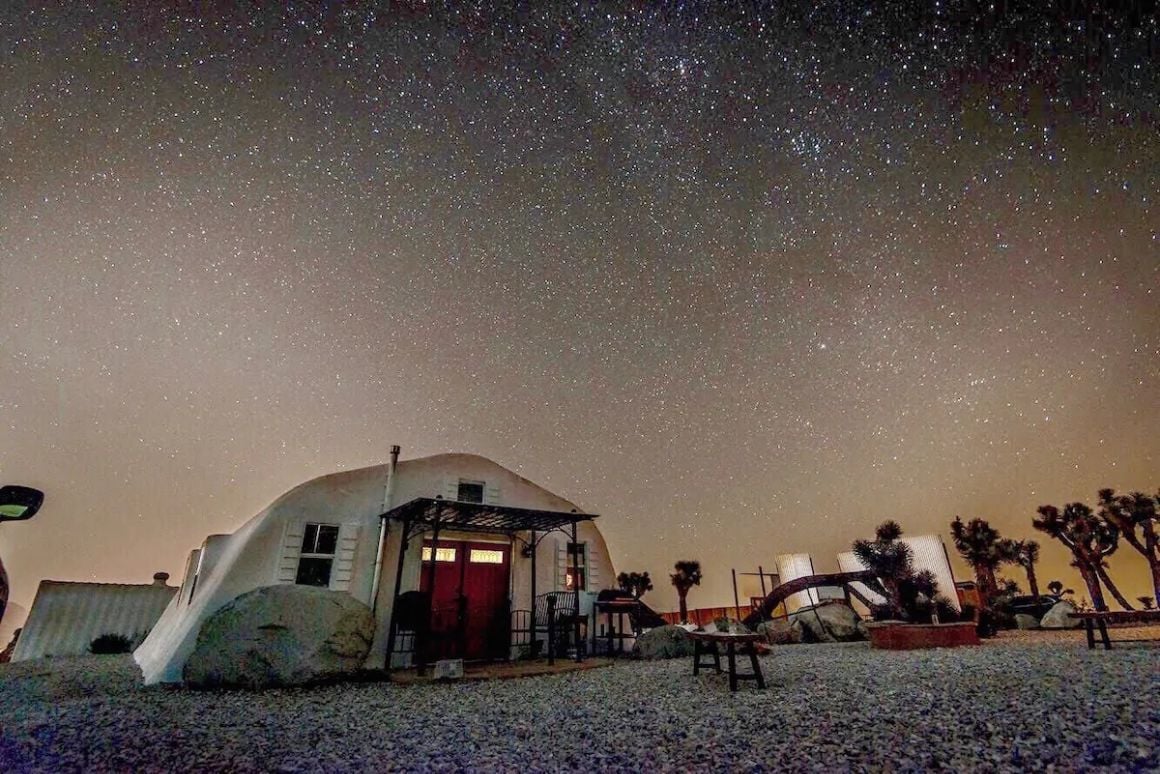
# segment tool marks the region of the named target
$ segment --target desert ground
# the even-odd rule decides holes
[[[268,691],[194,691],[170,687],[145,687],[130,656],[64,658],[0,665],[0,769],[7,771],[157,771],[554,770],[649,771],[656,770],[887,771],[1160,770],[1160,644],[1135,642],[1109,651],[1087,649],[1081,631],[1068,632],[1007,632],[977,648],[901,652],[872,651],[866,643],[779,646],[760,660],[769,686],[762,692],[750,682],[731,694],[724,676],[692,675],[691,660],[617,662],[607,667],[554,675],[450,684],[368,682]],[[1134,637],[1160,637],[1160,627],[1129,630]]]

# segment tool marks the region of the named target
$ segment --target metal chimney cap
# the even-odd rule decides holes
[[[153,577],[154,585],[166,585],[166,583],[170,577],[170,574],[166,572],[161,571],[154,573]]]

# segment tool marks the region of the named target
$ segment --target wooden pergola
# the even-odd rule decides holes
[[[530,591],[533,609],[536,597],[536,548],[542,539],[556,531],[568,536],[573,565],[576,566],[577,524],[597,518],[595,514],[543,510],[450,500],[437,497],[415,499],[381,514],[379,519],[389,519],[401,524],[402,536],[396,571],[393,599],[388,628],[388,638],[385,667],[389,669],[396,642],[396,614],[398,609],[405,556],[411,540],[419,535],[430,534],[433,544],[437,544],[440,532],[449,531],[507,536],[525,546],[531,559]],[[433,554],[428,573],[427,627],[430,629],[436,577],[436,565]],[[423,651],[416,646],[415,655],[418,668],[421,672],[425,666]],[[579,584],[573,584],[574,611],[579,612]],[[579,615],[573,621],[573,641],[579,643]],[[581,647],[576,647],[576,661],[582,660]],[[457,624],[462,629],[463,620]]]

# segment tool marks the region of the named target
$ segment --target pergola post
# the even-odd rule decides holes
[[[467,565],[471,550],[464,546],[464,550],[469,553],[460,564],[460,575],[456,603],[456,637],[459,650],[458,656],[462,658],[466,656],[467,650],[466,636],[467,612],[465,588],[465,578]]]
[[[409,540],[410,519],[404,516],[402,524],[401,540],[393,593],[393,599],[388,624],[388,631],[387,650],[384,665],[384,669],[389,671],[391,664],[391,657],[394,649],[396,637],[395,623],[400,593],[401,581],[404,564],[404,560]]]
[[[530,541],[528,544],[530,548],[531,569],[530,590],[531,597],[529,606],[530,616],[529,652],[534,656],[537,652],[536,643],[536,582],[537,567],[536,560],[537,546],[535,529],[530,530]]]
[[[426,659],[425,649],[430,639],[433,628],[434,603],[436,579],[438,540],[440,529],[440,520],[438,515],[433,522],[431,561],[428,570],[427,610],[426,623],[423,634],[423,648],[416,647],[416,656],[417,674],[425,675]]]
[[[731,568],[735,610],[734,615],[740,618],[744,617],[741,613],[740,609],[738,592],[736,568]]]
[[[575,660],[579,663],[582,659],[580,637],[580,601],[578,555],[578,537],[577,522],[573,519],[571,529],[571,546],[573,577],[574,608],[575,614],[573,624],[573,640],[576,651]]]

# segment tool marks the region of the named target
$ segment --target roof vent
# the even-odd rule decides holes
[[[166,586],[170,575],[166,572],[156,572],[153,576],[153,585],[160,586]]]

